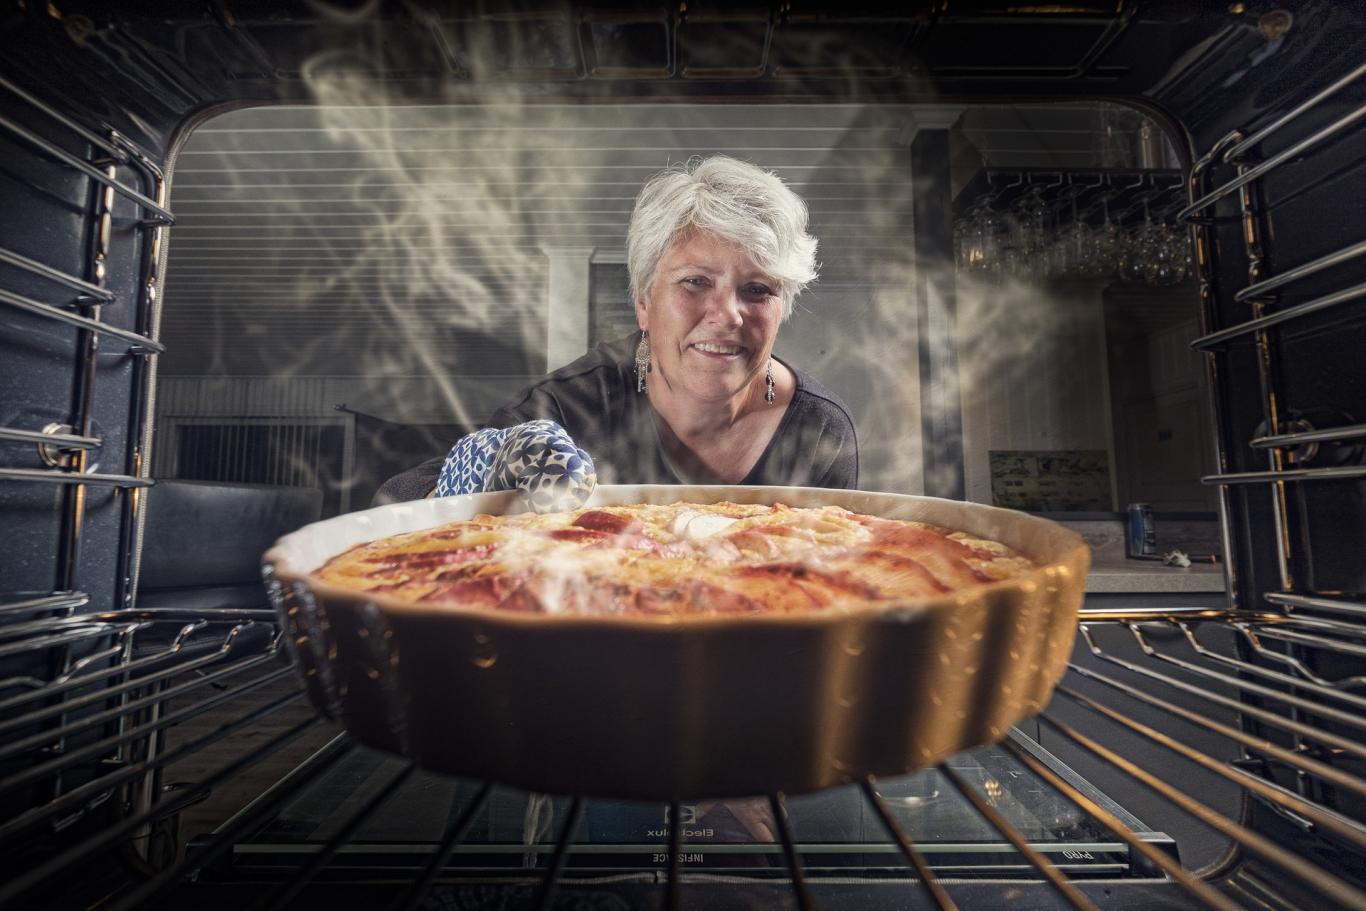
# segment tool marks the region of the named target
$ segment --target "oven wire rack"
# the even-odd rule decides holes
[[[1337,621],[1302,621],[1279,617],[1211,618],[1206,608],[1138,612],[1138,619],[1084,619],[1079,632],[1093,655],[1116,673],[1072,663],[1054,704],[1039,717],[1042,724],[1224,835],[1234,847],[1297,880],[1319,897],[1343,907],[1366,907],[1366,892],[1349,879],[1293,853],[1238,820],[1231,819],[1157,772],[1136,763],[1094,732],[1059,718],[1065,701],[1096,716],[1096,730],[1123,730],[1176,757],[1196,764],[1302,821],[1307,832],[1319,830],[1366,853],[1366,826],[1330,805],[1304,796],[1258,773],[1258,764],[1226,762],[1129,716],[1132,703],[1143,704],[1242,745],[1247,758],[1293,771],[1347,793],[1366,794],[1366,781],[1303,750],[1292,750],[1207,717],[1207,708],[1232,706],[1337,756],[1366,757],[1361,739],[1239,702],[1238,695],[1261,695],[1360,731],[1366,724],[1359,679],[1320,679],[1262,640],[1310,631],[1320,647],[1352,656],[1363,648],[1361,630]],[[240,705],[250,694],[297,672],[286,663],[268,611],[193,617],[129,611],[50,628],[56,634],[118,627],[122,639],[160,627],[181,626],[172,643],[106,675],[135,678],[84,697],[88,704],[119,702],[84,724],[100,724],[115,716],[132,720],[122,732],[0,780],[0,795],[139,741],[216,707]],[[25,897],[85,859],[174,814],[328,720],[312,713],[196,782],[180,786],[162,800],[53,856],[0,886],[0,907],[22,907]],[[357,746],[341,733],[186,855],[110,902],[111,911],[141,907],[217,860]],[[6,820],[0,828],[0,843],[8,843],[72,812],[96,795],[204,749],[303,699],[303,690],[293,687],[220,722],[211,731],[139,761],[129,761],[54,801]],[[1012,740],[1005,751],[1187,893],[1194,906],[1240,909],[1238,880],[1205,881]],[[992,797],[945,764],[938,770],[1070,908],[1097,908],[1097,900],[994,808]],[[365,823],[415,770],[409,763],[350,814],[293,875],[268,895],[263,907],[284,908],[321,875]],[[953,884],[942,881],[868,779],[857,784],[906,862],[904,874],[939,908],[955,908]],[[485,781],[405,888],[396,908],[415,908],[442,875],[494,785]],[[788,824],[784,794],[769,795],[786,868],[799,908],[818,907]],[[575,797],[540,884],[536,907],[547,908],[566,876],[566,861],[586,799]],[[671,807],[663,901],[675,908],[688,879],[679,872],[681,845],[676,804]],[[1241,640],[1272,662],[1246,661],[1206,644],[1201,631],[1231,624]],[[1135,661],[1099,644],[1099,628],[1127,629],[1144,657]],[[53,708],[44,706],[5,720],[6,732],[47,719]],[[40,738],[50,743],[57,732],[48,730],[23,741],[6,741],[1,756],[30,750]],[[53,690],[71,691],[72,679],[33,689],[23,704],[42,704]],[[187,705],[153,718],[145,714],[149,704],[192,698]],[[271,631],[249,648],[235,648],[252,630]],[[1150,684],[1140,688],[1115,675],[1128,672]],[[1280,690],[1254,680],[1286,684]]]

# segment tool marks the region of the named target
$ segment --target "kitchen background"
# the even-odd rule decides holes
[[[863,488],[944,495],[1041,511],[1114,511],[1143,500],[1166,512],[1214,510],[1214,500],[1197,479],[1212,470],[1202,367],[1188,343],[1198,335],[1196,290],[1181,270],[1145,274],[1139,247],[1102,249],[1103,229],[1144,242],[1158,238],[1165,205],[1178,198],[1175,154],[1144,115],[1111,105],[483,105],[381,106],[371,86],[324,78],[313,85],[321,106],[246,109],[211,118],[191,134],[175,166],[172,198],[179,220],[169,256],[153,462],[154,477],[319,487],[325,514],[365,507],[384,477],[444,450],[525,384],[602,340],[634,331],[623,254],[625,230],[635,192],[653,172],[698,154],[729,153],[779,173],[808,203],[823,269],[780,334],[777,352],[838,392],[852,410],[861,436]]]

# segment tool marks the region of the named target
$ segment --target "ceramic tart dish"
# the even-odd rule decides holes
[[[545,793],[662,800],[806,792],[865,778],[906,773],[1003,737],[1010,727],[1041,710],[1065,670],[1083,597],[1090,552],[1077,534],[1047,520],[995,507],[896,494],[786,487],[602,485],[586,506],[650,503],[780,503],[794,507],[836,506],[872,516],[928,523],[1006,545],[1037,565],[1009,579],[860,609],[655,617],[516,612],[446,603],[417,603],[325,583],[312,573],[326,561],[360,544],[475,517],[521,511],[516,493],[478,494],[395,504],[318,522],[280,539],[264,558],[265,579],[311,701],[364,744],[410,757],[428,770],[484,778]]]

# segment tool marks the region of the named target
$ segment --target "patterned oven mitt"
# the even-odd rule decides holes
[[[456,443],[448,453],[437,481],[435,496],[441,497],[467,493],[516,489],[532,511],[539,513],[574,509],[582,505],[596,485],[596,471],[591,457],[576,445],[567,432],[552,420],[535,420],[504,429],[484,429],[468,435]]]

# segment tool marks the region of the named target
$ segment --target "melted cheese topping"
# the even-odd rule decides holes
[[[360,545],[328,561],[314,573],[329,584],[409,601],[530,612],[641,616],[717,615],[826,610],[937,595],[1024,574],[1035,565],[1005,546],[926,524],[866,516],[837,507],[798,508],[720,503],[705,505],[683,503],[589,508],[567,513],[476,518]]]

